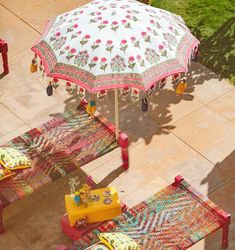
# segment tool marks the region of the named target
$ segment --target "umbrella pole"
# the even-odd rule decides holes
[[[115,87],[115,128],[116,140],[118,140],[119,128],[119,117],[118,102],[118,91]]]

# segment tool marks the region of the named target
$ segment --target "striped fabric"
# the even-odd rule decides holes
[[[3,145],[13,147],[27,155],[32,161],[32,169],[18,170],[16,175],[4,180],[0,181],[0,199],[5,207],[16,200],[31,193],[38,188],[60,177],[64,176],[70,172],[87,163],[117,147],[117,143],[115,139],[115,134],[109,122],[104,118],[98,119],[97,117],[88,115],[82,108],[78,111],[72,111],[64,113],[54,119],[49,121],[37,128],[33,129]]]
[[[101,232],[121,232],[129,236],[133,239],[145,250],[155,250],[160,249],[167,250],[186,249],[193,245],[200,240],[204,238],[211,233],[222,227],[224,222],[219,213],[214,210],[214,203],[209,201],[207,197],[198,194],[184,179],[179,185],[172,184],[161,191],[110,221],[103,223],[100,227],[74,243],[67,248],[70,250],[80,250],[84,249],[90,245],[95,244],[98,240],[97,234]]]

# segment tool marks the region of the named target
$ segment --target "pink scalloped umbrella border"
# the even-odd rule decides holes
[[[84,71],[75,69],[76,68],[68,65],[58,64],[54,60],[53,62],[53,57],[56,58],[52,49],[50,49],[50,45],[46,46],[42,42],[46,43],[42,38],[49,32],[50,28],[54,23],[56,19],[52,19],[54,20],[48,21],[42,35],[34,45],[31,49],[34,52],[39,56],[44,66],[46,75],[49,77],[54,77],[68,81],[76,84],[86,89],[90,92],[97,92],[103,90],[108,90],[112,89],[121,88],[131,87],[136,88],[140,90],[147,91],[154,83],[174,74],[180,73],[188,71],[188,63],[191,56],[191,53],[194,48],[199,45],[200,42],[191,35],[191,33],[186,33],[185,37],[182,40],[180,44],[184,45],[186,39],[191,40],[187,47],[186,54],[183,55],[179,53],[178,58],[183,57],[183,65],[176,60],[167,61],[163,63],[162,68],[173,68],[173,69],[163,74],[159,75],[147,83],[145,86],[132,83],[121,83],[123,77],[119,76],[124,76],[125,80],[128,76],[129,81],[137,82],[135,81],[138,80],[144,83],[144,78],[140,77],[133,77],[132,74],[125,73],[121,74],[117,74],[103,75],[101,78],[103,83],[107,83],[102,86],[93,87],[85,82],[77,78],[70,76],[66,73],[69,72],[75,75],[84,75]],[[158,70],[160,66],[157,65],[146,71],[154,72]],[[97,78],[88,72],[85,72],[88,78]],[[46,50],[48,55],[52,55],[48,58],[50,59],[49,63],[45,55],[44,54]],[[106,84],[113,80],[118,81],[118,84]],[[49,64],[53,65],[52,69],[56,72],[54,72],[50,69]],[[93,86],[96,82],[96,80],[90,81]],[[59,71],[64,71],[65,73],[57,72]],[[56,67],[60,69],[57,71]]]

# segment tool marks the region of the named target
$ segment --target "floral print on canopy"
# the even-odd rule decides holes
[[[160,57],[159,56],[157,52],[153,49],[147,48],[145,51],[145,57],[147,61],[151,64],[158,63]]]
[[[88,62],[89,55],[87,51],[87,50],[83,51],[82,51],[77,54],[74,59],[74,64],[78,66],[78,67],[80,66],[85,67],[83,66],[87,65],[87,60]]]
[[[118,55],[115,56],[115,57],[111,59],[111,63],[110,65],[113,71],[121,72],[125,70],[126,67],[125,60],[124,58]]]
[[[88,4],[76,9],[60,15],[52,21],[38,43],[31,49],[41,57],[47,75],[53,76],[54,74],[72,82],[81,83],[91,91],[95,88],[102,89],[102,83],[106,87],[114,81],[117,88],[118,80],[114,80],[110,81],[111,77],[123,75],[120,79],[120,85],[124,79],[132,86],[138,84],[137,88],[143,89],[150,85],[155,79],[159,80],[167,75],[175,74],[186,70],[191,51],[200,43],[189,31],[181,18],[167,11],[144,5],[137,1],[133,0],[95,0]],[[144,81],[144,76],[148,73],[148,77]],[[103,79],[99,81],[96,79]]]

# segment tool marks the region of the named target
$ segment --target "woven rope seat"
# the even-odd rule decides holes
[[[149,198],[123,213],[119,216],[110,221],[103,223],[100,227],[74,243],[66,249],[74,249],[78,250],[83,249],[97,242],[97,234],[101,232],[121,232],[127,235],[136,241],[141,247],[141,249],[147,250],[168,249],[166,250],[184,249],[188,248],[218,229],[223,228],[223,233],[222,248],[228,247],[228,228],[230,221],[230,215],[225,212],[206,197],[199,193],[181,177],[176,177],[175,182]]]
[[[221,217],[203,204],[185,189],[183,183],[176,187],[170,186],[136,206],[132,209],[114,220],[114,221],[117,226],[113,231],[119,231],[124,233],[135,239],[138,244],[145,247],[145,249],[159,249],[163,246],[167,249],[186,249],[208,235],[212,231],[214,231],[221,227]]]
[[[112,150],[118,146],[115,136],[114,127],[108,120],[101,116],[97,117],[93,115],[88,115],[83,106],[79,106],[77,110],[69,111],[58,115],[53,119],[19,136],[4,144],[3,147],[12,147],[25,154],[32,162],[32,168],[17,171],[13,176],[4,180],[0,181],[0,234],[5,232],[2,224],[3,218],[2,214],[4,208],[16,201],[32,193],[43,186],[52,182],[79,168],[85,164],[99,157]]]

